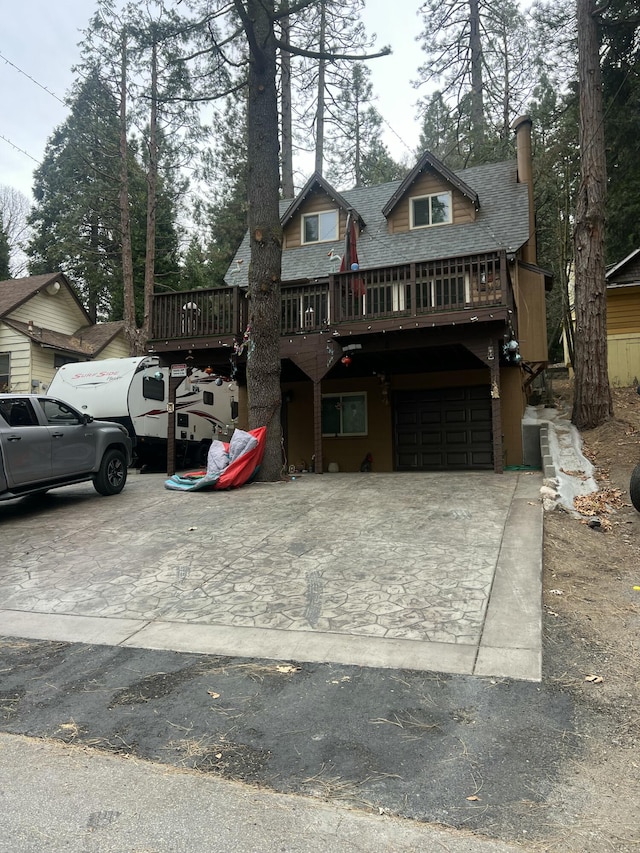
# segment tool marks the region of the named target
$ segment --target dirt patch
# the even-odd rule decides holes
[[[580,519],[558,509],[545,516],[544,557],[544,640],[545,682],[556,684],[575,699],[575,729],[586,746],[580,762],[569,765],[549,798],[551,839],[543,848],[549,851],[628,851],[640,847],[640,824],[637,807],[637,792],[640,788],[640,759],[637,754],[640,735],[640,589],[640,514],[632,508],[628,495],[630,473],[640,460],[640,398],[634,388],[613,389],[614,417],[602,426],[583,433],[584,453],[594,465],[601,493],[583,503]],[[572,382],[554,383],[557,407],[571,411]],[[601,526],[589,527],[592,518],[600,519]],[[609,506],[602,496],[610,496]]]

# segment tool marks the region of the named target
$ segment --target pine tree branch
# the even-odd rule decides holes
[[[293,55],[302,56],[317,59],[364,61],[388,55],[392,52],[390,46],[385,46],[381,51],[374,54],[364,54],[360,55],[340,54],[329,52],[318,52],[295,47],[276,38],[275,42],[277,47]]]

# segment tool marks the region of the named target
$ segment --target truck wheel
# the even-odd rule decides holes
[[[632,504],[636,510],[640,512],[640,464],[636,466],[631,475],[629,491]]]
[[[99,494],[106,496],[114,495],[120,493],[124,487],[127,477],[127,461],[123,452],[116,449],[109,449],[105,453],[102,459],[99,470],[94,476],[93,481],[94,487]]]

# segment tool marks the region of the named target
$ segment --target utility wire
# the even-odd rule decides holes
[[[0,52],[0,59],[13,68],[20,74],[28,79],[59,102],[65,106],[68,105],[52,91],[16,65]]]
[[[18,146],[9,139],[2,134],[0,134],[0,138],[13,148],[15,150],[31,159],[34,162],[39,165],[41,162],[26,151]]]
[[[29,80],[64,106],[68,105],[52,91],[33,77],[24,71],[0,52],[0,60],[14,69],[20,74]],[[21,148],[8,138],[0,133],[0,138],[16,151],[26,156],[34,162],[39,165],[40,161],[28,152]]]

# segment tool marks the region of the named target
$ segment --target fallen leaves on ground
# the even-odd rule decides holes
[[[613,510],[622,508],[625,504],[622,498],[623,494],[622,490],[613,488],[609,488],[583,495],[575,496],[573,501],[575,509],[581,514],[587,516],[592,516],[610,513]]]

